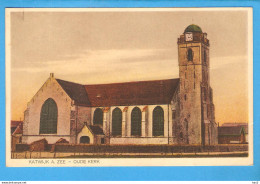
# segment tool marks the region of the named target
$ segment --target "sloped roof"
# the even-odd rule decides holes
[[[90,106],[90,102],[88,98],[88,96],[85,89],[83,85],[71,82],[65,81],[60,79],[56,79],[57,81],[65,91],[75,103],[76,105],[89,106]]]
[[[247,123],[241,123],[231,122],[233,123],[229,122],[231,123],[228,122],[227,123],[223,123],[222,126],[246,126],[249,124]]]
[[[159,80],[149,81],[143,81],[131,82],[119,83],[103,84],[83,85],[72,82],[65,81],[60,79],[56,79],[57,81],[65,91],[69,95],[72,100],[74,100],[76,105],[89,106],[99,107],[102,106],[117,106],[140,105],[167,104],[171,101],[172,97],[178,86],[179,82],[179,78],[174,79]]]
[[[104,135],[103,130],[100,126],[96,125],[87,125],[87,126],[94,135]]]
[[[179,78],[175,79],[160,80],[148,81],[129,82],[121,83],[103,84],[89,85],[85,85],[85,88],[92,106],[117,106],[122,105],[126,106],[131,105],[143,105],[162,104],[166,104],[170,103],[171,99],[172,99],[173,95],[177,88],[179,83]]]
[[[243,127],[245,131],[246,134],[248,134],[248,123],[224,123],[223,122],[222,127]]]
[[[13,135],[18,134],[22,134],[23,132],[23,127],[21,123],[19,126],[17,126],[15,130],[12,134]]]
[[[238,127],[235,126],[231,127],[218,127],[218,135],[241,135],[242,130],[243,131],[245,132],[244,128],[242,127]]]
[[[11,128],[16,127],[20,124],[24,123],[22,122],[24,121],[11,121]]]
[[[67,139],[61,138],[57,141],[56,140],[56,144],[65,143],[69,143],[69,141],[65,140]]]
[[[34,145],[36,145],[40,143],[48,144],[48,142],[44,137],[43,139],[37,140],[31,143],[30,145],[36,144]]]

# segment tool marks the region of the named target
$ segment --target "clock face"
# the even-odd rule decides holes
[[[193,36],[192,33],[186,33],[185,36],[185,40],[188,41],[192,41],[193,40]]]

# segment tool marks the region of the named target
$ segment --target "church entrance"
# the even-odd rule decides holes
[[[80,143],[89,144],[90,142],[90,138],[87,136],[83,136],[81,137],[80,138]]]

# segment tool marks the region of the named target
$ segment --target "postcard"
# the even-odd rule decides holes
[[[252,8],[6,8],[6,163],[7,167],[40,167],[139,166],[214,166],[253,165],[253,59]]]

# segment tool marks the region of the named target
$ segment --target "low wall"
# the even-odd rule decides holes
[[[53,144],[47,144],[43,146],[40,147],[42,148],[36,149],[32,149],[32,146],[28,144],[16,144],[16,152],[31,151],[51,151],[52,145]]]
[[[187,153],[210,152],[227,152],[244,151],[248,151],[248,146],[247,144],[235,145],[225,145],[203,146],[199,146],[181,145],[183,146],[177,145],[93,145],[73,144],[69,144],[65,143],[67,144],[58,144],[54,145],[48,144],[46,147],[47,150],[41,150],[43,151],[60,152],[67,153],[65,152],[86,153]],[[17,144],[16,148],[16,152],[29,151],[29,145],[23,144]]]
[[[152,138],[140,137],[136,138],[128,137],[115,137],[117,138],[112,137],[111,139],[110,137],[110,145],[119,145],[117,144],[124,145],[134,145],[132,144],[138,145],[142,145],[157,144],[164,144],[164,145],[168,143],[168,141],[169,141],[167,137],[160,137]]]
[[[23,135],[23,139],[22,137],[23,141],[21,141],[25,144],[28,143],[26,144],[31,144],[31,143],[45,138],[46,139],[48,143],[53,144],[57,142],[60,138],[67,139],[65,140],[70,141],[71,137],[72,136],[67,135],[69,136],[52,135],[50,136],[49,134],[48,136],[44,135],[29,136]]]

